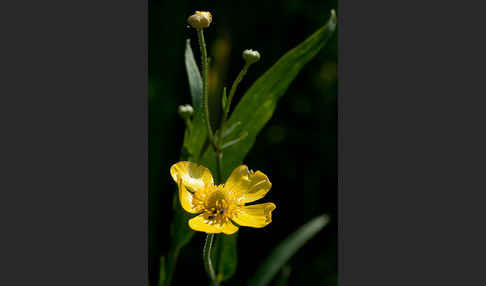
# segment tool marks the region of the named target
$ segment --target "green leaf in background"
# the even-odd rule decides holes
[[[333,34],[336,28],[336,16],[334,10],[331,10],[331,16],[326,25],[318,30],[303,42],[283,56],[249,88],[235,108],[228,121],[227,126],[231,126],[236,123],[241,122],[237,129],[226,137],[224,141],[226,143],[237,139],[245,131],[249,134],[241,141],[224,150],[222,167],[223,171],[223,178],[227,178],[234,168],[241,164],[254,143],[258,134],[272,116],[276,107],[277,102],[306,63],[310,61],[326,44]],[[216,170],[216,156],[214,150],[208,149],[203,158],[203,163],[212,170]]]
[[[268,285],[281,268],[305,243],[319,232],[322,228],[328,224],[329,218],[324,214],[313,219],[302,226],[296,231],[280,242],[270,253],[261,265],[257,269],[257,271],[247,284],[249,286],[261,286]]]
[[[195,161],[197,161],[207,135],[207,128],[204,120],[203,103],[202,79],[197,65],[194,56],[190,43],[190,39],[187,39],[185,53],[185,63],[191,95],[193,108],[194,108],[194,116],[192,122],[192,127],[191,132],[186,140],[185,144],[189,152]]]
[[[218,235],[216,244],[214,250],[213,260],[215,265],[216,273],[217,278],[219,282],[224,281],[230,278],[235,273],[237,265],[237,250],[236,246],[238,233],[231,235]]]

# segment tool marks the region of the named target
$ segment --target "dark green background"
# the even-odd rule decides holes
[[[196,10],[209,10],[213,15],[213,23],[205,32],[209,55],[212,59],[213,70],[217,70],[219,74],[211,74],[219,82],[211,82],[213,108],[220,102],[217,98],[223,85],[230,86],[243,65],[241,53],[244,49],[256,49],[262,54],[261,61],[252,66],[235,96],[236,103],[247,88],[285,53],[326,23],[330,9],[337,9],[337,1],[285,0],[281,1],[149,1],[149,274],[151,283],[155,286],[160,256],[167,253],[171,215],[171,198],[177,187],[168,174],[170,166],[178,161],[183,138],[184,124],[177,114],[178,105],[190,103],[190,94],[184,66],[185,39],[191,38],[197,62],[200,55],[195,31],[187,27],[186,18]],[[335,35],[325,48],[301,72],[280,101],[273,117],[259,135],[244,163],[254,170],[260,170],[268,175],[273,187],[262,202],[271,201],[278,205],[273,214],[273,223],[262,229],[240,228],[238,242],[239,265],[235,276],[227,281],[225,285],[242,285],[255,270],[272,247],[301,225],[319,214],[326,213],[331,216],[331,223],[295,255],[289,262],[290,272],[289,285],[337,285],[337,279],[337,40]],[[202,261],[203,233],[198,233],[182,251],[172,285],[182,285],[196,280],[205,285],[207,280]]]

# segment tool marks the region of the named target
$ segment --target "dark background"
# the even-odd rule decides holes
[[[213,107],[220,102],[217,98],[223,85],[229,87],[244,64],[240,53],[247,48],[258,50],[262,56],[261,61],[253,65],[240,86],[235,98],[235,104],[248,87],[286,52],[305,39],[328,20],[330,9],[337,9],[337,1],[288,1],[149,1],[149,249],[149,274],[151,283],[155,285],[161,255],[165,255],[168,249],[169,227],[171,219],[171,199],[176,187],[169,175],[169,167],[178,161],[183,137],[184,124],[177,114],[178,105],[190,103],[190,96],[184,63],[185,40],[190,37],[197,62],[200,58],[195,31],[187,27],[186,18],[196,10],[209,10],[213,15],[213,22],[205,34],[213,69],[210,75],[210,90]],[[239,263],[235,276],[225,283],[240,286],[251,276],[273,246],[301,225],[319,214],[328,213],[332,222],[289,261],[290,285],[304,285],[312,281],[313,285],[337,285],[337,55],[337,35],[327,45],[301,72],[281,99],[274,115],[259,135],[254,146],[244,161],[251,169],[260,170],[269,176],[273,186],[264,200],[276,203],[277,207],[273,214],[273,222],[264,229],[240,228],[238,242]],[[179,286],[194,280],[206,281],[202,258],[203,234],[198,232],[189,245],[181,251],[173,283]]]

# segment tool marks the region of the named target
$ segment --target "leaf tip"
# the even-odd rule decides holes
[[[315,219],[319,221],[322,226],[324,226],[328,224],[330,220],[330,218],[327,214],[323,214],[317,218]]]

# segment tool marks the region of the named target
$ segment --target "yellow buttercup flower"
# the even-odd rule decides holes
[[[194,230],[209,233],[218,233],[233,234],[239,229],[232,222],[242,226],[260,228],[269,224],[272,220],[271,213],[276,207],[274,203],[268,203],[249,205],[244,205],[263,198],[272,186],[266,175],[259,171],[255,172],[249,171],[247,166],[241,165],[232,172],[225,184],[219,185],[214,185],[214,181],[210,171],[206,167],[187,161],[182,161],[173,165],[170,170],[171,176],[178,185],[179,191],[179,199],[182,206],[187,212],[199,215],[189,220],[189,226]]]

